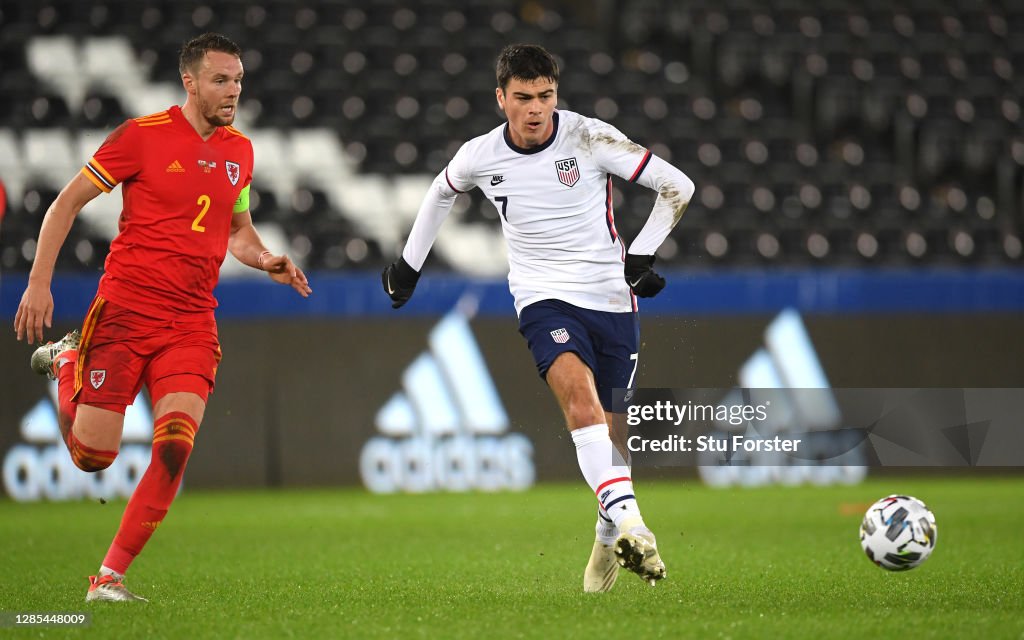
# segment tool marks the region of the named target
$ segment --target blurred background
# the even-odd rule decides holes
[[[463,142],[502,123],[494,98],[494,58],[507,42],[534,42],[548,47],[560,61],[559,106],[605,119],[691,176],[698,188],[684,219],[657,253],[670,287],[645,306],[639,383],[646,387],[728,387],[740,384],[743,366],[766,345],[765,329],[786,308],[800,314],[818,367],[832,386],[1024,387],[1024,280],[1021,233],[1024,213],[1024,135],[1020,132],[1024,74],[1024,2],[975,0],[597,1],[234,1],[2,0],[0,9],[0,204],[0,312],[11,321],[33,258],[41,218],[58,192],[119,122],[184,102],[176,60],[181,43],[204,31],[220,31],[240,44],[246,74],[237,126],[252,139],[256,154],[251,211],[269,247],[287,252],[310,273],[315,296],[304,302],[227,259],[218,293],[225,359],[187,482],[199,486],[363,483],[384,491],[516,487],[577,474],[556,408],[516,330],[497,211],[476,192],[461,195],[431,255],[414,302],[394,314],[379,287],[379,270],[398,255],[426,188]],[[17,461],[5,463],[5,484],[44,498],[115,490],[81,483],[54,450],[51,391],[27,372],[29,349],[10,338],[0,341],[0,453],[20,447]],[[58,262],[55,338],[79,324],[94,291],[121,206],[119,190],[90,202],[75,225]],[[615,182],[616,227],[627,240],[639,232],[655,199],[652,191]],[[145,396],[126,438],[146,442]],[[124,474],[127,483],[148,458],[144,451]],[[470,479],[455,476],[459,466],[475,468]]]

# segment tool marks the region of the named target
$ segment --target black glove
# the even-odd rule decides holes
[[[666,282],[664,278],[652,269],[656,256],[635,255],[627,253],[625,259],[624,274],[626,282],[635,295],[645,298],[657,295],[665,286]]]
[[[382,273],[382,284],[385,291],[390,297],[392,301],[392,307],[396,309],[402,306],[411,298],[421,273],[413,269],[401,256],[396,262],[386,267]]]

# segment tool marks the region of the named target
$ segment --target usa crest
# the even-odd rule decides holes
[[[240,167],[238,163],[229,161],[225,162],[225,166],[229,181],[234,187],[238,183],[240,175]]]
[[[106,370],[91,370],[89,376],[90,383],[94,389],[99,389],[105,381]]]
[[[558,159],[555,163],[559,181],[568,187],[572,187],[576,184],[580,177],[580,173],[577,162],[575,157],[559,160]]]
[[[551,331],[550,334],[551,336],[556,343],[563,344],[567,342],[570,338],[569,334],[565,328],[561,328]]]

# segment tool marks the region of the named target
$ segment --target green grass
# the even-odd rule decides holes
[[[90,629],[2,630],[1,636],[76,636],[101,632],[110,637],[231,638],[281,637],[438,638],[844,638],[881,637],[1024,638],[1024,479],[914,479],[872,480],[854,487],[711,490],[693,482],[641,483],[638,488],[647,520],[656,533],[670,575],[653,589],[624,571],[611,594],[582,594],[581,576],[592,542],[593,505],[583,484],[542,486],[521,494],[497,494],[372,496],[357,490],[254,492],[185,492],[129,574],[128,587],[152,600],[148,605],[84,604],[85,576],[96,570],[120,518],[124,503],[22,504],[0,501],[0,527],[5,573],[0,585],[0,612],[92,612]],[[859,549],[858,526],[865,505],[891,492],[906,492],[924,499],[936,514],[939,530],[936,552],[922,567],[906,573],[889,573],[873,566]]]

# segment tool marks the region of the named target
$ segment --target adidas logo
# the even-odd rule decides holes
[[[525,489],[534,483],[533,444],[521,433],[508,433],[509,419],[470,327],[468,317],[456,307],[432,329],[429,335],[429,347],[410,364],[401,376],[402,386],[378,411],[375,422],[380,435],[365,443],[360,454],[360,474],[367,489],[375,493]]]
[[[759,439],[766,431],[780,434],[836,428],[841,420],[840,411],[830,384],[798,311],[787,309],[778,315],[765,330],[764,338],[765,346],[757,350],[740,368],[738,378],[740,388],[729,394],[721,404],[744,404],[740,389],[754,393],[758,390],[796,389],[801,392],[784,394],[770,393],[771,398],[785,398],[786,407],[774,407],[769,415],[776,416],[774,423],[761,423],[757,431],[748,423],[744,435],[746,439]],[[772,484],[796,485],[810,482],[816,485],[860,482],[867,475],[867,467],[861,464],[817,466],[808,464],[798,464],[791,466],[775,466],[774,460],[758,460],[755,456],[774,454],[748,453],[744,459],[734,455],[727,459],[722,453],[704,452],[699,454],[699,475],[704,482],[712,487],[743,486],[762,486]],[[719,423],[718,427],[723,431],[729,432],[729,425]],[[850,447],[840,444],[836,450],[848,451]]]
[[[184,173],[185,171],[184,167],[180,163],[179,161],[175,160],[167,167],[166,172],[171,173]]]
[[[57,414],[57,382],[50,381],[47,395],[23,416],[20,426],[21,439],[25,442],[12,446],[4,455],[2,473],[4,490],[14,501],[27,502],[42,500],[61,501],[83,498],[104,499],[130,496],[147,468],[151,459],[152,414],[147,401],[140,394],[126,411],[123,434],[123,444],[117,458],[109,468],[95,473],[87,473],[75,467],[61,439]]]

